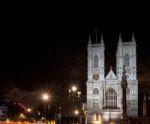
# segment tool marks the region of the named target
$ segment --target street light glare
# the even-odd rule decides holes
[[[75,115],[78,115],[79,113],[79,111],[77,110],[75,110]]]
[[[27,112],[31,112],[31,109],[29,108],[28,107]]]
[[[77,87],[76,86],[72,86],[70,90],[69,88],[69,95],[72,96],[73,100],[73,107],[76,108],[76,104],[75,106],[76,101],[79,102],[79,98],[81,94],[81,91],[78,91]],[[73,111],[73,124],[74,122],[75,116],[79,115],[79,111],[78,110],[74,110],[76,111]],[[79,107],[79,106],[78,105],[78,107]]]
[[[77,87],[75,86],[73,86],[72,89],[73,92],[77,90]]]
[[[80,91],[76,93],[79,95],[81,95],[81,91]]]
[[[45,100],[48,100],[49,98],[48,94],[43,94],[42,98]]]

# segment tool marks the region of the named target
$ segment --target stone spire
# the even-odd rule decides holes
[[[135,42],[135,39],[134,32],[132,32],[132,42]]]
[[[121,33],[119,33],[119,43],[122,43]]]
[[[101,33],[101,41],[100,42],[101,46],[105,49],[104,40],[103,39],[103,35]]]
[[[103,36],[101,33],[101,43],[104,43]]]
[[[89,33],[89,39],[88,44],[91,45],[91,37]]]

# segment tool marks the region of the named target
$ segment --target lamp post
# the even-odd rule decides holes
[[[127,83],[127,79],[125,67],[124,65],[123,69],[122,80],[121,84],[122,90],[122,95],[123,99],[122,97],[123,111],[123,124],[128,124],[128,120],[127,109],[127,104],[126,95]]]
[[[27,111],[29,114],[31,112],[31,108],[28,108]]]
[[[43,101],[44,99],[45,105],[45,122],[47,119],[47,103],[49,99],[49,95],[46,93],[45,92],[42,96]]]
[[[31,118],[31,110],[32,112],[31,108],[27,108],[26,115],[27,118],[26,118],[29,122]]]
[[[72,86],[70,90],[69,88],[69,94],[73,99],[73,106],[74,110],[73,115],[73,122],[74,124],[74,120],[75,116],[79,114],[79,111],[76,109],[75,100],[79,98],[81,94],[81,91],[78,91],[76,86]]]

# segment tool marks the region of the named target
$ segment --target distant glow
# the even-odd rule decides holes
[[[25,118],[25,116],[22,112],[19,116],[21,118]]]
[[[6,120],[6,123],[9,123],[10,121],[10,119],[8,117]]]
[[[43,94],[42,96],[43,100],[47,101],[49,98],[48,94]]]
[[[56,124],[55,120],[51,120],[53,121],[50,121],[50,124]]]
[[[91,123],[96,124],[102,124],[102,123],[98,121],[94,121]]]
[[[81,91],[80,92],[79,90],[78,95],[81,95]]]
[[[44,120],[46,118],[42,117],[41,120]]]
[[[41,114],[38,110],[37,112],[38,116]]]
[[[92,121],[93,119],[92,123],[95,124],[102,124],[102,119],[100,115],[96,113],[94,113],[93,117]]]
[[[108,123],[110,124],[114,124],[116,123],[112,120]]]
[[[71,93],[71,90],[69,88],[69,93]]]
[[[29,108],[28,107],[27,112],[31,112],[31,109]]]
[[[77,89],[77,87],[75,86],[74,87],[73,85],[72,90],[74,93]]]
[[[78,115],[79,113],[79,111],[77,110],[75,110],[75,115]]]

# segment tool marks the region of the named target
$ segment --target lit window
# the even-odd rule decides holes
[[[108,89],[106,92],[106,108],[109,109],[117,109],[117,94],[115,90],[111,88],[112,89]]]

